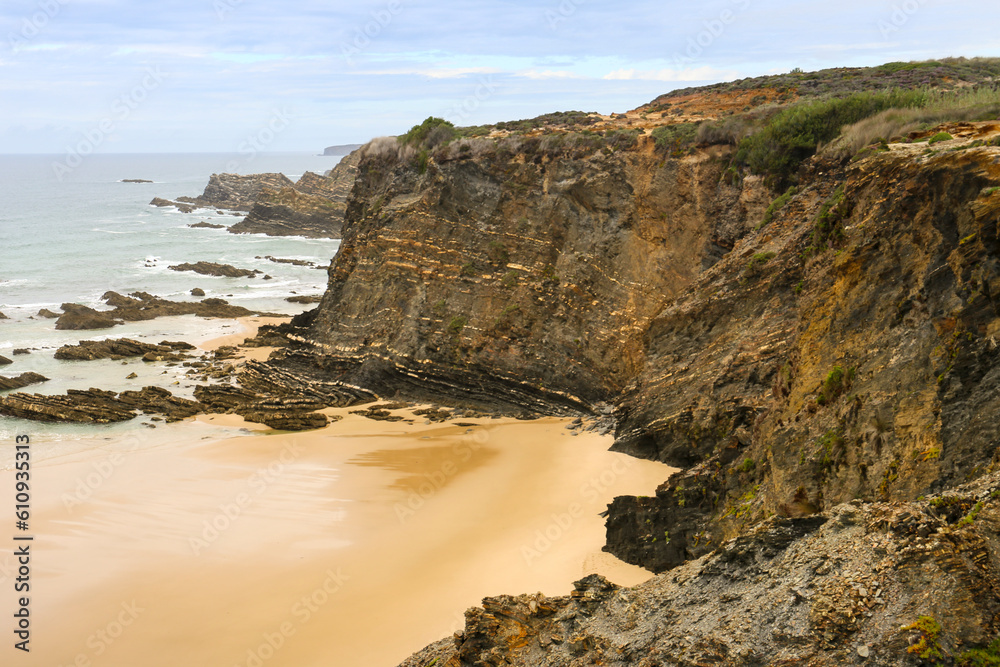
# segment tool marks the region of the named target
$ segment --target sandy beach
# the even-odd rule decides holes
[[[32,649],[26,656],[6,645],[0,651],[3,661],[42,667],[81,665],[165,667],[179,665],[392,666],[426,644],[460,629],[464,610],[489,595],[529,592],[565,595],[580,576],[597,571],[626,586],[651,576],[600,551],[605,537],[600,513],[616,494],[651,494],[670,472],[666,466],[607,452],[612,438],[589,433],[573,436],[565,420],[549,418],[534,421],[463,419],[433,425],[401,409],[402,422],[376,422],[341,409],[328,412],[344,418],[322,430],[299,434],[277,433],[231,416],[206,416],[153,430],[149,436],[98,440],[88,449],[74,443],[72,455],[58,456],[62,443],[35,441],[32,446],[41,456],[33,472]],[[11,591],[13,559],[9,541],[0,552],[0,586]],[[0,473],[0,498],[13,498],[13,473]],[[16,601],[12,592],[0,598],[1,612],[11,619]]]

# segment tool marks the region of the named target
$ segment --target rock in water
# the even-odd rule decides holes
[[[261,233],[273,236],[302,236],[316,238],[340,238],[348,199],[355,180],[361,153],[356,151],[342,160],[327,177],[307,172],[297,183],[280,188],[263,188],[255,199],[254,204],[246,218],[228,229],[232,233]]]
[[[7,358],[0,355],[0,366],[5,365],[9,365],[13,363],[13,361],[12,360]]]
[[[178,265],[168,266],[170,270],[181,272],[186,271],[194,272],[203,275],[240,278],[238,277],[254,277],[261,272],[257,270],[241,269],[228,265],[202,261],[195,263],[186,263]]]
[[[124,338],[115,340],[93,341],[83,341],[76,345],[69,345],[61,347],[54,355],[56,359],[65,360],[85,360],[108,359],[118,360],[133,357],[139,357],[150,354],[167,356],[172,354],[178,348],[171,345],[156,345]]]
[[[32,385],[48,381],[49,379],[39,374],[31,372],[26,372],[17,377],[11,378],[0,376],[0,390],[4,391],[23,388]]]
[[[64,314],[57,320],[56,329],[92,329],[109,328],[127,321],[144,321],[166,316],[175,316],[192,314],[202,317],[238,318],[255,314],[254,312],[242,307],[230,305],[222,299],[205,299],[200,302],[176,302],[165,300],[144,292],[136,292],[127,297],[115,292],[108,292],[103,297],[108,304],[115,306],[113,311],[97,311],[91,308],[76,304],[63,304]]]
[[[58,318],[55,328],[59,330],[85,330],[110,328],[120,323],[111,313],[98,311],[89,307],[77,304],[64,303],[61,307],[63,314]]]
[[[249,211],[259,193],[265,188],[277,190],[294,185],[284,174],[274,173],[247,175],[229,174],[213,174],[203,193],[196,198],[184,197],[178,198],[179,202],[196,207],[223,209],[234,211]]]

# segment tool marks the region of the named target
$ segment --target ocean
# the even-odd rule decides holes
[[[55,331],[54,321],[38,316],[40,308],[58,312],[61,304],[69,302],[105,309],[101,296],[110,289],[123,294],[142,290],[174,301],[195,300],[189,293],[195,287],[233,304],[289,316],[310,307],[288,303],[285,297],[323,293],[327,281],[326,271],[257,259],[270,256],[311,261],[320,266],[328,265],[340,246],[338,240],[236,235],[221,229],[192,229],[188,225],[202,221],[229,225],[243,217],[202,209],[192,214],[148,205],[155,196],[167,199],[201,194],[212,173],[283,173],[294,181],[307,171],[323,173],[334,167],[340,158],[306,154],[259,154],[255,158],[218,154],[92,155],[67,174],[53,168],[62,156],[0,155],[0,187],[4,204],[0,213],[0,311],[10,319],[0,320],[0,354],[15,362],[0,369],[8,377],[32,370],[51,380],[24,390],[47,395],[91,387],[119,391],[155,384],[187,396],[191,388],[182,368],[168,369],[134,360],[127,363],[107,361],[71,362],[54,360],[53,354],[60,346],[86,340],[126,337],[158,343],[163,340],[184,340],[195,343],[239,331],[235,321],[203,319],[192,316],[164,318],[94,331]],[[112,427],[40,424],[0,417],[0,440],[8,442],[15,431],[57,438],[91,437],[98,432],[119,433],[135,428],[135,424]],[[263,271],[274,280],[214,277],[168,270],[168,265],[203,260]],[[18,347],[31,349],[30,355],[12,355]],[[153,183],[122,183],[122,179],[145,179]],[[132,371],[140,375],[136,380],[125,379]]]

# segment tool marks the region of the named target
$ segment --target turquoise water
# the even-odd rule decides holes
[[[51,356],[59,346],[81,340],[126,337],[159,342],[164,339],[197,342],[240,330],[232,320],[207,320],[195,317],[167,318],[95,331],[55,331],[54,322],[36,316],[42,307],[58,312],[61,303],[71,302],[106,308],[99,298],[109,289],[125,294],[140,290],[173,300],[194,300],[189,291],[196,287],[239,306],[292,315],[306,308],[284,301],[291,294],[318,294],[326,287],[326,271],[255,259],[268,255],[328,264],[339,247],[339,241],[229,234],[226,230],[192,229],[187,225],[203,221],[232,225],[242,217],[205,209],[189,215],[148,205],[155,196],[170,199],[201,194],[211,174],[235,169],[239,173],[281,172],[294,181],[306,171],[322,173],[332,168],[340,158],[301,154],[262,154],[241,163],[239,156],[213,154],[171,155],[94,155],[68,174],[57,174],[52,166],[59,156],[0,156],[0,310],[11,319],[0,321],[0,354],[16,361],[0,370],[7,377],[34,370],[53,380],[27,389],[39,393],[61,393],[70,388],[96,387],[118,391],[157,383],[183,395],[190,387],[180,371],[134,362],[59,362]],[[274,280],[221,278],[167,270],[168,265],[203,260],[264,271]],[[94,427],[31,425],[31,431],[59,435],[93,433]],[[28,426],[22,421],[0,418],[0,439]],[[15,348],[32,348],[30,356],[11,356]],[[147,179],[154,183],[121,183],[121,179]],[[141,376],[136,380],[124,380],[133,371]]]

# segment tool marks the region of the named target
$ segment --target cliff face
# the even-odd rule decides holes
[[[290,183],[280,188],[266,187],[258,192],[246,218],[228,229],[233,233],[261,233],[273,236],[302,236],[314,238],[341,238],[346,201],[356,176],[359,153],[346,156],[326,177],[306,172],[294,186]]]
[[[955,495],[911,503],[847,503],[830,512],[803,519],[771,518],[707,555],[631,589],[620,588],[594,574],[577,583],[571,596],[550,598],[540,594],[488,598],[465,614],[465,631],[430,646],[404,662],[401,667],[584,665],[659,667],[809,665],[818,667],[950,664],[968,666],[997,664],[997,648],[987,648],[996,636],[996,617],[1000,609],[1000,561],[997,557],[999,476],[993,475]]]
[[[467,152],[456,145],[444,159],[431,161],[421,174],[392,145],[374,145],[365,150],[348,210],[343,245],[331,269],[328,291],[304,337],[326,366],[384,393],[431,396],[499,408],[593,410],[596,403],[613,400],[644,365],[643,333],[664,303],[725,254],[769,202],[769,193],[752,179],[743,186],[731,186],[720,178],[730,150],[721,146],[678,159],[668,158],[647,139],[627,151],[607,152],[591,147],[549,147],[529,138],[516,146],[479,144]]]
[[[291,181],[281,173],[244,175],[232,174],[212,174],[203,194],[195,198],[185,197],[178,198],[178,201],[201,207],[218,208],[237,211],[249,211],[259,193],[266,188],[277,189],[292,185]]]
[[[625,560],[665,574],[633,593],[588,580],[571,600],[500,599],[469,613],[465,632],[415,657],[413,664],[692,664],[850,664],[878,654],[875,664],[915,664],[907,647],[928,639],[915,624],[922,615],[949,619],[946,654],[955,657],[967,643],[981,644],[1000,631],[995,594],[997,546],[991,536],[996,496],[996,414],[1000,407],[1000,262],[1000,122],[947,123],[893,142],[877,141],[852,159],[830,152],[779,173],[798,184],[783,197],[745,170],[735,109],[797,99],[788,91],[712,90],[710,100],[689,91],[619,118],[563,113],[558,129],[520,121],[482,138],[454,138],[449,129],[426,121],[403,140],[377,140],[360,151],[357,177],[347,202],[343,240],[321,305],[282,330],[292,344],[255,369],[260,377],[279,372],[285,386],[319,383],[347,390],[509,412],[613,414],[618,450],[681,467],[651,498],[617,498],[609,509],[606,549]],[[712,126],[691,126],[720,99],[729,106]],[[774,106],[748,112],[771,119]],[[734,609],[720,622],[720,600]]]
[[[995,336],[1000,329],[997,228],[1000,216],[1000,147],[970,147],[973,140],[998,136],[1000,124],[985,123],[949,128],[956,138],[945,150],[928,155],[927,144],[897,144],[844,170],[816,162],[800,193],[767,226],[749,237],[652,320],[647,332],[647,365],[620,404],[617,449],[688,468],[658,490],[655,499],[618,498],[608,521],[608,549],[626,559],[660,571],[706,552],[747,525],[771,515],[804,516],[853,499],[902,500],[951,487],[994,466],[997,429],[993,417],[1000,408],[1000,363]],[[666,530],[672,535],[669,544],[649,538]],[[816,249],[824,235],[833,248]]]

